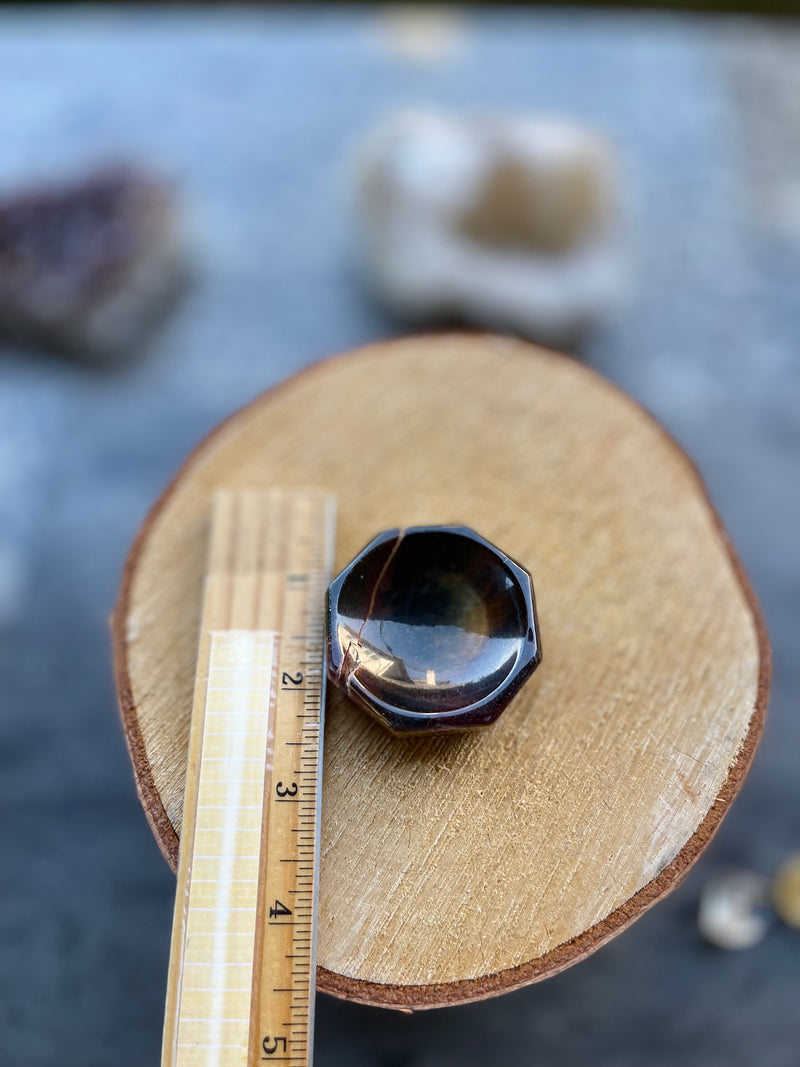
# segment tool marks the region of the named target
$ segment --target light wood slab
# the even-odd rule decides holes
[[[174,868],[177,859],[210,498],[215,488],[310,485],[339,497],[338,569],[382,528],[425,523],[468,523],[533,572],[542,633],[543,663],[499,721],[485,732],[449,738],[396,740],[330,689],[325,747],[318,988],[366,1003],[420,1008],[481,998],[554,974],[597,948],[678,883],[712,836],[744,778],[761,731],[769,680],[769,647],[755,600],[692,463],[673,440],[631,399],[578,363],[519,341],[479,335],[437,335],[375,345],[311,367],[236,414],[199,446],[149,515],[128,558],[113,624],[117,685],[140,797],[160,846]]]

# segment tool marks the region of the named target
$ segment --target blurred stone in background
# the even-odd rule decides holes
[[[535,340],[566,344],[616,311],[626,282],[618,206],[623,199],[618,168],[610,142],[593,130],[575,122],[536,115],[463,115],[418,111],[392,115],[364,139],[355,161],[354,191],[365,282],[392,313],[414,325],[457,321],[519,332]]]
[[[5,336],[59,350],[86,362],[106,363],[120,359],[142,347],[152,329],[174,301],[186,278],[187,261],[174,190],[163,180],[138,166],[118,164],[90,171],[79,177],[26,188],[0,199],[0,330]]]
[[[739,950],[751,948],[758,944],[766,934],[770,919],[767,909],[768,891],[767,879],[751,871],[734,870],[717,872],[709,878],[701,893],[698,915],[698,928],[705,940],[716,947],[729,950]]]

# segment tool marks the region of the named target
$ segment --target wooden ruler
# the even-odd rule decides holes
[[[214,500],[194,699],[166,1007],[162,1067],[250,1067],[273,1061],[308,1066],[312,1059],[315,952],[324,699],[324,598],[332,565],[335,513],[334,500],[318,492],[272,490],[244,492],[220,491]]]

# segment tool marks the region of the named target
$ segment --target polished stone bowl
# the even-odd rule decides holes
[[[493,723],[542,659],[531,576],[525,569],[471,529],[463,526],[429,526],[388,530],[375,537],[331,583],[328,600],[328,673],[334,684],[398,735],[468,729]]]

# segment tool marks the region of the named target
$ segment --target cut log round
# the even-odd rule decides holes
[[[535,580],[544,662],[494,726],[468,735],[396,739],[329,687],[326,729],[317,987],[349,999],[398,1008],[425,1008],[483,998],[551,975],[591,953],[679,883],[715,831],[747,772],[761,730],[769,682],[769,647],[756,602],[693,465],[672,438],[630,398],[575,361],[518,341],[479,335],[437,335],[379,344],[312,366],[234,415],[199,446],[152,510],[131,550],[113,623],[116,678],[139,794],[157,840],[173,868],[177,858],[210,497],[217,486],[315,485],[338,496],[337,568],[346,564],[376,532],[395,526],[460,523],[470,526],[528,567]]]

